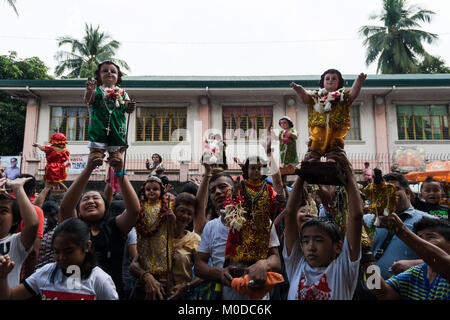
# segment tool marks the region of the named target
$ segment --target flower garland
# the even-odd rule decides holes
[[[118,87],[117,86],[113,88],[108,88],[101,86],[100,86],[103,96],[104,99],[109,99],[114,101],[115,102],[115,106],[118,107],[122,104],[124,103],[123,98],[124,93],[125,95],[125,90]]]
[[[324,88],[320,88],[319,90],[307,91],[307,93],[311,96],[315,103],[314,110],[319,113],[323,113],[331,111],[332,105],[333,103],[342,102],[344,99],[344,88],[341,88],[336,91],[329,92]]]
[[[243,207],[244,199],[242,196],[229,197],[228,191],[227,194],[227,200],[225,200],[223,204],[225,209],[223,209],[225,214],[224,219],[225,221],[225,225],[235,232],[239,232],[247,220],[245,216],[247,213],[244,206]]]
[[[144,237],[150,236],[151,235],[155,233],[159,228],[164,220],[164,219],[166,215],[165,213],[169,210],[168,204],[166,199],[162,199],[164,200],[159,200],[157,201],[161,203],[160,211],[156,221],[155,222],[150,228],[148,228],[145,222],[145,218],[144,205],[141,200],[141,204],[140,209],[138,220],[135,227],[136,227],[136,231]]]

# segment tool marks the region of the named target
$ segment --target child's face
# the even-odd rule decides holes
[[[176,219],[176,223],[183,226],[183,228],[190,224],[192,221],[194,216],[195,210],[194,206],[188,204],[184,204],[182,203],[177,206],[177,208],[175,212]]]
[[[146,183],[144,190],[146,200],[152,202],[152,201],[156,201],[160,198],[161,194],[161,189],[160,184],[154,181],[153,181]]]
[[[433,229],[431,228],[426,228],[428,229],[424,229],[417,232],[417,236],[418,236],[423,239],[432,244],[437,246],[443,250],[448,254],[450,254],[450,241],[446,240],[442,235]]]
[[[164,192],[163,198],[169,201],[170,199],[170,202],[174,202],[176,198],[176,197],[173,193],[169,192],[165,193]]]
[[[159,157],[155,155],[153,155],[152,158],[153,162],[158,162],[159,164]]]
[[[87,221],[92,222],[97,222],[101,220],[105,214],[106,209],[104,201],[100,194],[96,191],[89,191],[83,195],[82,199],[81,199],[79,208],[80,210],[80,217]]]
[[[315,267],[325,267],[329,265],[336,257],[341,251],[342,246],[342,242],[337,243],[333,243],[331,237],[321,228],[317,226],[311,226],[303,229],[301,236],[301,244],[303,253],[306,259],[310,266]]]
[[[262,165],[259,163],[255,163],[257,164],[249,164],[248,169],[248,174],[249,180],[253,181],[257,181],[261,180],[261,173]]]
[[[439,183],[437,182],[428,182],[423,184],[421,191],[421,196],[425,201],[426,202],[432,204],[439,204],[441,197],[441,187]]]
[[[337,74],[333,73],[329,73],[325,75],[323,84],[325,89],[329,92],[335,91],[338,89],[339,83],[339,78]]]
[[[73,242],[71,238],[62,234],[56,237],[53,242],[53,247],[54,259],[63,270],[66,270],[69,266],[74,265],[81,266],[85,259],[86,254],[90,248],[83,248]]]
[[[0,240],[8,235],[13,223],[12,203],[13,202],[4,200],[0,200]]]
[[[113,87],[116,85],[118,78],[118,69],[112,64],[104,63],[101,67],[99,72],[102,84],[106,87]]]
[[[313,218],[317,218],[317,215],[311,214],[311,213],[307,211],[308,206],[302,206],[298,209],[297,214],[297,223],[299,231],[300,229],[303,224],[304,223],[312,219]]]
[[[280,119],[280,124],[281,128],[285,130],[289,129],[289,124],[287,120],[283,119],[281,121]]]

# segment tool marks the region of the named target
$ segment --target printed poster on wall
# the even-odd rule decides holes
[[[396,168],[402,172],[421,171],[425,171],[425,152],[422,147],[410,146],[407,147],[403,146],[398,146],[394,152],[393,157],[393,164]]]
[[[69,161],[71,165],[70,166],[67,173],[70,175],[80,174],[86,166],[87,164],[88,159],[88,155],[72,155],[71,153]],[[99,174],[100,172],[99,167],[98,167],[91,173],[95,174]]]

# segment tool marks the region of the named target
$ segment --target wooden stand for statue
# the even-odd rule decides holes
[[[302,176],[304,180],[310,184],[335,185],[340,186],[345,185],[346,178],[345,175],[336,162],[310,162],[302,161],[300,169],[295,169],[295,174]]]

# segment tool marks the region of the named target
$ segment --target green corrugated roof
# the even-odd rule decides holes
[[[131,76],[123,78],[122,87],[131,88],[202,88],[206,87],[213,88],[266,88],[264,87],[279,88],[288,87],[291,81],[301,84],[306,87],[317,87],[320,75],[294,75],[292,76]],[[450,86],[450,74],[404,74],[400,75],[368,75],[363,87],[388,87],[392,86],[403,87],[419,87],[442,86]],[[42,88],[69,88],[84,87],[87,79],[65,79],[63,80],[0,80],[0,87],[16,88],[29,86],[31,88],[41,87]],[[350,87],[358,75],[343,75],[346,87]]]

